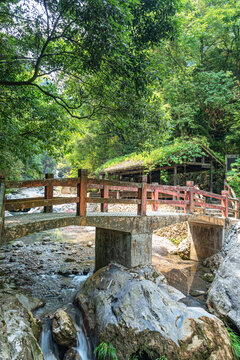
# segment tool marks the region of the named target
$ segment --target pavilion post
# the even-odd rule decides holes
[[[178,185],[177,184],[177,165],[174,165],[174,174],[173,178],[174,186]],[[176,200],[178,198],[175,196],[173,196],[173,200]]]

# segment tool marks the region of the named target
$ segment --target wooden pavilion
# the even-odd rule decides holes
[[[113,161],[105,163],[99,170],[98,173],[101,177],[106,177],[110,179],[116,179],[128,181],[138,181],[140,176],[147,174],[148,179],[148,183],[156,183],[163,184],[162,175],[164,173],[169,185],[184,185],[187,180],[191,180],[194,178],[194,174],[199,173],[206,173],[207,171],[209,182],[208,187],[210,191],[213,191],[214,177],[214,169],[224,168],[224,161],[208,147],[199,141],[198,144],[199,150],[195,156],[184,156],[184,152],[181,156],[175,156],[179,161],[172,161],[165,156],[165,159],[161,159],[161,155],[159,158],[159,162],[155,159],[153,164],[150,163],[146,164],[143,157],[141,158],[129,156],[121,161],[116,161],[114,164]],[[177,150],[176,148],[175,155],[179,154],[178,148]],[[193,145],[190,140],[189,145]],[[188,141],[186,143],[186,148],[188,145]]]

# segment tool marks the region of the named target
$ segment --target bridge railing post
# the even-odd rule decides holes
[[[120,191],[118,189],[116,192],[116,199],[120,199]]]
[[[158,201],[156,200],[158,200],[158,196],[159,192],[158,189],[154,188],[153,192],[152,193],[152,200]],[[158,211],[158,203],[153,203],[152,206],[152,211]],[[152,183],[152,185],[156,185],[157,187],[158,183],[156,182],[154,183]]]
[[[191,213],[189,214],[193,213],[194,207],[194,182],[192,181],[188,181],[187,180],[186,185],[189,189],[187,191],[187,199],[189,202],[189,203],[185,208],[185,212],[187,213]]]
[[[103,185],[103,189],[101,189],[101,197],[102,199],[106,199],[109,198],[109,186],[107,185]],[[108,204],[106,203],[101,203],[101,212],[108,212]]]
[[[5,174],[2,172],[0,172],[0,245],[2,242],[4,226],[5,208]]]
[[[46,185],[45,188],[45,199],[48,200],[53,199],[53,186],[51,185]],[[44,213],[52,213],[53,209],[53,206],[51,205],[46,205],[48,206],[44,206]],[[45,174],[45,179],[53,179],[54,177],[54,175],[52,174],[47,174],[49,173]]]
[[[235,218],[238,219],[239,217],[239,200],[238,198],[235,202]]]
[[[224,199],[221,200],[221,205],[225,208],[222,211],[222,216],[225,218],[229,217],[228,216],[228,191],[224,190],[222,190],[221,195],[224,196]]]
[[[87,170],[85,169],[79,169],[78,172],[78,176],[80,179],[79,183],[77,185],[77,196],[79,199],[79,201],[77,203],[76,215],[79,216],[85,217],[87,208],[86,206],[87,188]]]
[[[140,204],[138,204],[137,213],[137,215],[145,216],[147,211],[147,176],[142,176],[141,181],[142,179],[142,183],[141,186],[138,190],[138,200],[141,200]]]

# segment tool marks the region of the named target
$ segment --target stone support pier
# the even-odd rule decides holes
[[[115,262],[130,268],[141,265],[151,264],[152,260],[152,235],[147,233],[143,234],[134,234],[127,232],[106,229],[100,228],[96,228],[95,249],[95,271],[107,265],[112,262]]]
[[[213,255],[222,249],[224,234],[224,227],[222,226],[203,224],[204,223],[188,222],[188,239],[191,245],[190,250],[190,259],[197,261],[204,259]]]

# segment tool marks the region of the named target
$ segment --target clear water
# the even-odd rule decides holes
[[[73,306],[72,302],[76,292],[80,288],[81,284],[86,280],[89,275],[80,275],[76,276],[70,276],[69,279],[72,285],[69,289],[63,289],[63,301],[59,307],[67,306],[67,312],[71,317],[74,323],[77,330],[77,346],[72,348],[77,351],[80,356],[81,360],[91,360],[94,358],[93,351],[96,345],[95,340],[89,337],[85,328],[83,322],[82,316],[79,310]],[[60,360],[62,357],[62,355],[57,344],[53,341],[51,330],[51,321],[48,319],[43,319],[43,327],[40,340],[40,346],[42,350],[45,360]],[[56,303],[55,305],[50,302],[48,305],[48,312],[56,311]]]
[[[58,350],[57,346],[53,341],[51,332],[50,323],[49,321],[43,323],[43,327],[40,340],[40,346],[42,350],[44,357],[45,360],[55,360],[60,359],[59,351]]]

